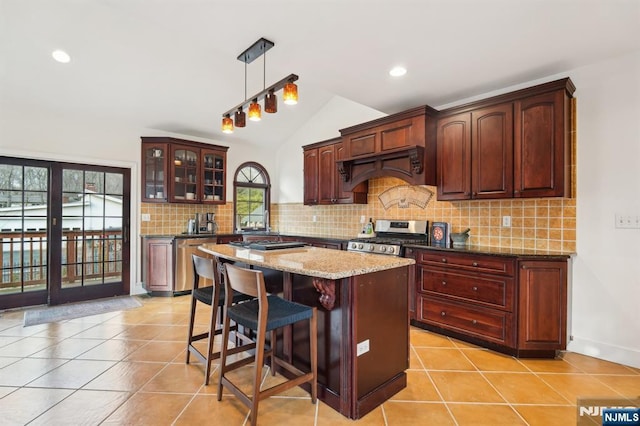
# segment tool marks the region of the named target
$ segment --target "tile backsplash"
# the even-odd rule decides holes
[[[396,186],[406,185],[404,181],[394,178],[378,178],[369,180],[368,205],[305,206],[301,203],[272,204],[270,209],[272,228],[284,234],[314,235],[346,239],[355,237],[363,228],[360,219],[362,215],[366,219],[406,219],[451,222],[452,232],[459,232],[467,228],[471,228],[469,243],[499,247],[553,250],[573,252],[576,246],[576,216],[575,199],[562,198],[455,201],[436,201],[436,187],[423,187],[433,192],[433,196],[424,208],[411,204],[404,208],[395,205],[385,209],[379,197],[382,192]],[[150,214],[151,222],[141,222],[141,234],[177,234],[185,231],[187,220],[199,212],[215,212],[218,225],[218,233],[229,233],[233,231],[233,211],[231,203],[217,206],[142,203],[141,214]],[[502,227],[502,216],[511,216],[511,227]]]

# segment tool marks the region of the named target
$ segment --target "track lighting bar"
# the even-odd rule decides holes
[[[252,96],[249,96],[246,100],[225,112],[221,115],[224,117],[233,115],[238,109],[245,109],[255,100],[261,101],[272,89],[275,92],[284,88],[287,83],[292,83],[298,80],[299,77],[295,74],[291,74],[286,77],[272,85],[266,88],[260,92]]]

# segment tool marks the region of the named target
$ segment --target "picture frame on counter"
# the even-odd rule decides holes
[[[447,248],[450,247],[450,224],[446,222],[432,222],[429,235],[430,237],[430,245],[436,247],[443,247]]]

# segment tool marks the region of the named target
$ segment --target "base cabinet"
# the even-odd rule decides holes
[[[143,269],[142,280],[144,289],[152,293],[156,292],[167,293],[172,291],[174,279],[174,271],[173,238],[143,238],[143,262],[142,260]]]
[[[514,256],[503,256],[456,253],[425,249],[407,249],[407,256],[415,259],[415,293],[410,295],[411,324],[517,356],[527,357],[554,357],[557,350],[566,349],[567,283],[567,257],[539,260]]]

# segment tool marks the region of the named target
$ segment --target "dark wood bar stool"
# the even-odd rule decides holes
[[[203,257],[193,254],[193,277],[194,277],[187,344],[186,363],[189,364],[191,353],[205,365],[205,385],[209,385],[209,378],[211,370],[211,362],[220,357],[220,351],[213,351],[214,336],[222,334],[222,318],[226,300],[225,296],[226,292],[223,283],[223,272],[224,264],[215,259]],[[195,335],[193,334],[196,309],[198,302],[211,306],[211,313],[208,331]],[[196,348],[193,343],[208,338],[207,353],[202,353]],[[230,303],[235,303],[250,299],[252,297],[234,292]]]
[[[223,329],[223,342],[221,350],[220,377],[217,394],[218,401],[222,400],[222,391],[225,386],[241,401],[250,408],[251,425],[256,425],[259,401],[304,383],[310,383],[312,403],[316,404],[317,396],[317,308],[288,301],[275,295],[267,294],[263,275],[261,271],[242,268],[232,265],[225,265],[225,286],[227,293],[235,291],[255,299],[232,305],[232,301],[227,301]],[[276,357],[276,330],[301,321],[309,321],[310,355],[310,372],[304,372],[283,359]],[[227,364],[227,356],[231,353],[228,344],[231,319],[237,324],[256,332],[255,347],[255,354]],[[274,376],[276,365],[282,367],[295,377],[264,390],[260,390],[263,366],[265,356],[271,360],[271,371]],[[254,362],[253,386],[250,395],[245,393],[229,379],[226,373]],[[270,332],[270,340],[268,349],[265,342],[267,332]]]

